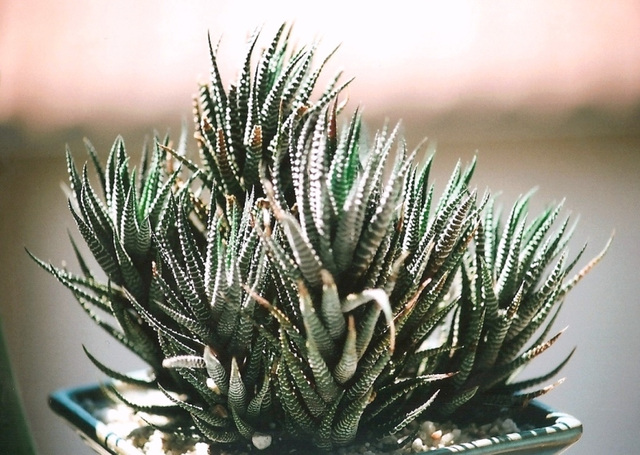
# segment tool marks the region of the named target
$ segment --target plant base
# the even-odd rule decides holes
[[[447,446],[419,453],[428,453],[432,455],[441,455],[449,453],[463,453],[471,455],[502,454],[525,454],[548,455],[560,453],[579,439],[582,432],[582,424],[572,416],[551,409],[539,402],[533,401],[517,418],[519,427],[529,429]],[[113,420],[106,417],[110,412],[114,412],[118,404],[113,402],[104,392],[99,384],[60,390],[50,395],[50,407],[68,423],[96,453],[108,455],[145,455],[144,451],[137,447],[128,436],[133,431],[130,423],[128,427],[115,423],[106,423]],[[162,441],[141,430],[137,430],[139,438],[154,446],[153,453],[162,453]],[[196,441],[182,441],[185,447],[190,445],[192,454],[209,454],[206,444],[202,443],[196,445]],[[338,454],[361,454],[372,455],[376,453],[370,446],[361,448],[340,450]],[[305,448],[304,452],[309,455],[309,448]],[[184,451],[178,450],[176,454]]]

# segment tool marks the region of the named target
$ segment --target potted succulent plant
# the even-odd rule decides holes
[[[531,401],[556,386],[547,384],[571,357],[541,377],[517,382],[514,375],[559,339],[550,330],[565,296],[605,252],[574,273],[584,248],[573,258],[566,249],[571,233],[566,219],[558,222],[562,203],[534,216],[528,215],[529,195],[520,198],[502,220],[490,194],[479,195],[470,183],[476,162],[457,166],[440,194],[428,181],[432,158],[420,159],[420,150],[409,152],[397,128],[384,128],[372,138],[364,137],[361,117],[357,111],[345,119],[339,96],[348,83],[335,77],[318,96],[314,89],[325,61],[313,70],[314,46],[292,52],[284,25],[252,64],[258,33],[252,36],[237,82],[226,90],[218,70],[215,46],[211,45],[211,84],[202,85],[194,102],[195,154],[184,131],[177,145],[157,137],[135,169],[122,139],[117,139],[103,167],[92,144],[85,144],[98,181],[92,184],[87,165],[79,172],[70,153],[66,153],[71,188],[69,206],[82,237],[107,278],[99,280],[76,247],[79,275],[33,258],[70,291],[92,319],[149,365],[149,371],[134,376],[100,362],[98,354],[86,352],[90,360],[112,379],[103,386],[62,391],[52,395],[52,406],[110,453],[142,453],[135,443],[149,439],[139,429],[128,440],[79,406],[84,399],[104,400],[103,392],[144,417],[147,427],[164,433],[167,439],[198,442],[211,453],[325,451],[345,454],[364,441],[367,452],[424,451],[438,429],[421,438],[427,421],[449,421],[480,426],[506,415],[531,431],[466,443],[478,453],[490,453],[488,447],[509,439],[511,446],[530,446],[532,438],[539,437],[538,449],[574,442],[581,433],[580,423]],[[142,401],[140,390],[152,392],[161,401]]]

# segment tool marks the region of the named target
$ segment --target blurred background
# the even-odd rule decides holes
[[[232,82],[244,53],[247,35],[257,26],[264,25],[263,46],[282,21],[294,22],[293,40],[304,44],[321,37],[321,55],[340,45],[326,72],[327,76],[344,67],[346,77],[356,77],[349,89],[349,110],[361,105],[371,129],[402,120],[410,148],[426,136],[438,143],[433,178],[440,191],[457,160],[467,163],[477,154],[479,161],[474,184],[500,193],[505,207],[533,187],[539,188],[531,203],[533,213],[566,197],[565,214],[580,220],[570,251],[577,253],[585,241],[589,244],[584,261],[597,254],[615,229],[615,241],[606,259],[570,294],[556,327],[570,326],[557,345],[534,363],[528,373],[545,372],[577,344],[578,350],[563,372],[568,380],[543,401],[582,420],[586,432],[570,454],[634,453],[640,412],[639,307],[640,234],[640,3],[634,0],[603,2],[595,0],[516,1],[476,0],[367,2],[326,0],[317,3],[294,1],[137,1],[25,0],[0,2],[0,316],[14,372],[34,439],[41,454],[87,454],[91,452],[46,406],[50,391],[103,379],[81,350],[84,344],[104,362],[123,371],[140,368],[140,363],[92,324],[68,292],[27,258],[24,246],[45,260],[75,266],[67,232],[78,238],[60,186],[66,179],[64,148],[68,144],[79,162],[84,159],[83,136],[91,138],[104,159],[117,134],[122,134],[129,150],[138,150],[153,131],[179,133],[181,121],[191,118],[191,99],[198,82],[208,80],[207,32],[221,41],[220,60],[224,81]]]

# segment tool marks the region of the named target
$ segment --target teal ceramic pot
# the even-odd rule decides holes
[[[580,438],[582,433],[582,423],[571,415],[554,410],[543,403],[533,400],[517,419],[520,427],[533,427],[532,429],[484,439],[479,439],[469,443],[459,444],[426,452],[431,455],[441,455],[455,453],[462,453],[470,455],[508,454],[533,455],[546,455],[559,454],[563,452]]]
[[[520,427],[533,428],[528,430],[451,446],[425,452],[430,455],[442,455],[454,453],[461,453],[467,455],[513,454],[549,455],[561,453],[578,440],[582,433],[582,424],[575,418],[567,414],[556,411],[537,401],[532,401],[516,420]],[[109,407],[114,403],[104,394],[99,384],[82,387],[65,389],[54,392],[50,397],[50,407],[76,431],[96,453],[110,455],[142,455],[141,451],[124,439],[125,435],[118,435],[105,423],[97,420],[86,407],[86,403],[92,403],[93,407],[100,406]]]

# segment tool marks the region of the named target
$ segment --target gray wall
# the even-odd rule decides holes
[[[534,186],[540,187],[533,200],[533,211],[540,210],[546,203],[566,197],[565,212],[581,216],[571,250],[577,252],[585,240],[589,242],[587,257],[597,254],[615,228],[615,241],[607,257],[569,296],[556,328],[570,327],[553,348],[533,364],[530,373],[547,369],[577,344],[577,352],[562,374],[568,380],[544,399],[548,403],[576,416],[585,424],[585,434],[571,454],[634,453],[636,424],[640,419],[640,389],[636,386],[640,371],[637,352],[640,347],[639,317],[640,219],[638,204],[640,193],[640,128],[619,129],[629,118],[551,128],[534,117],[515,124],[508,121],[493,122],[485,116],[461,114],[453,117],[436,118],[413,112],[405,118],[410,145],[427,133],[439,143],[433,175],[440,190],[459,156],[465,163],[477,152],[479,161],[475,182],[481,192],[487,186],[494,192],[501,191],[505,205]],[[48,153],[29,158],[16,153],[0,156],[0,313],[31,428],[41,453],[54,455],[91,453],[47,407],[47,394],[57,388],[97,381],[102,377],[81,352],[83,343],[106,363],[124,370],[136,369],[142,365],[92,324],[68,292],[31,262],[24,251],[25,246],[40,257],[58,264],[65,259],[74,268],[73,253],[67,238],[67,229],[78,239],[59,184],[65,181],[64,139],[53,139],[48,145]],[[78,158],[83,152],[76,135],[69,139]],[[131,133],[125,138],[138,145],[144,133]],[[105,154],[110,144],[105,141],[97,144]],[[372,117],[374,127],[379,120]]]

